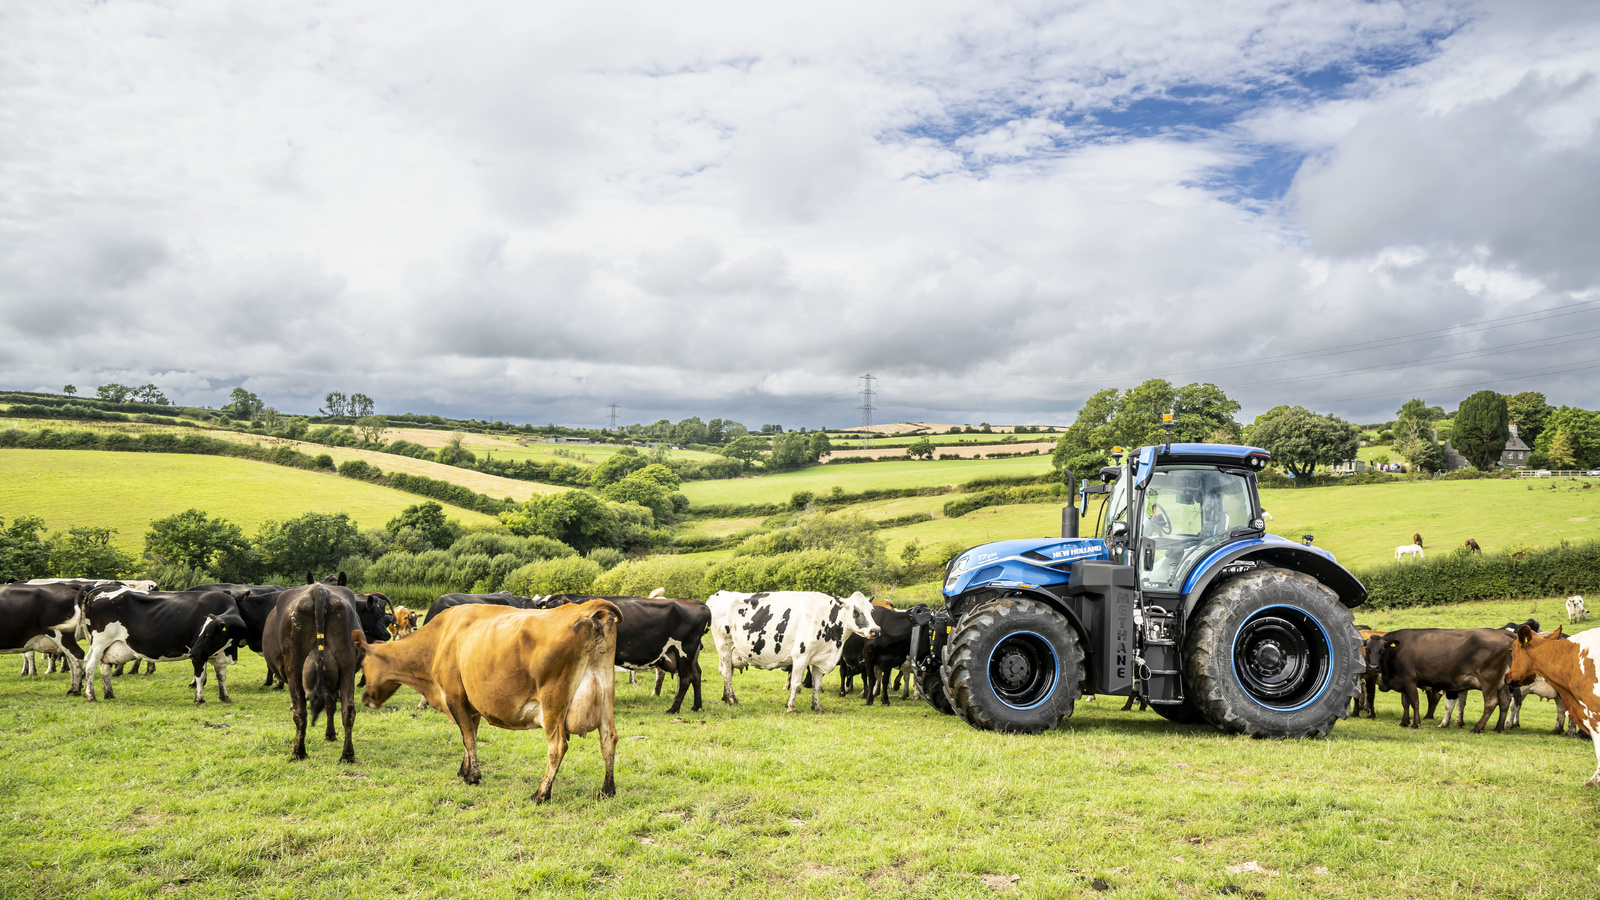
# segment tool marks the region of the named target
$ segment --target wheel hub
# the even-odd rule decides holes
[[[1237,633],[1233,645],[1234,668],[1240,684],[1255,701],[1270,708],[1295,709],[1320,693],[1330,668],[1331,648],[1328,639],[1313,619],[1302,611],[1289,607],[1268,607],[1257,612],[1244,622]]]
[[[989,657],[988,672],[990,685],[1000,702],[1017,709],[1028,709],[1038,705],[1053,694],[1057,686],[1059,665],[1055,652],[1047,640],[1031,632],[1017,632],[1006,636],[995,646]]]

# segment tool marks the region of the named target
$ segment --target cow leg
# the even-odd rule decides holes
[[[680,711],[681,705],[690,686],[690,680],[686,671],[687,661],[680,658],[677,668],[677,682],[674,701],[667,711],[668,714],[675,714]],[[700,709],[698,678],[694,685],[696,694],[694,709]],[[657,696],[664,677],[664,670],[658,669],[657,682]]]
[[[202,704],[206,703],[203,693],[206,680],[205,666],[206,662],[204,659],[193,659],[194,677],[192,681],[192,685],[195,691],[195,704]],[[136,668],[139,662],[135,659]]]
[[[464,699],[460,702],[447,700],[448,711],[460,730],[464,746],[464,754],[462,763],[458,773],[467,784],[474,785],[481,783],[481,775],[476,754],[477,734],[480,723],[480,717],[477,711],[466,705]],[[546,710],[545,714],[548,719],[551,715]],[[550,729],[547,725],[546,730],[548,736]]]
[[[1442,693],[1432,688],[1426,689],[1428,700],[1428,707],[1426,716],[1424,718],[1429,719],[1433,719]]]
[[[341,678],[340,699],[343,705],[342,714],[342,721],[344,740],[340,762],[354,764],[356,760],[353,744],[353,729],[355,714],[355,704],[354,699],[355,687],[354,670],[348,666],[344,666],[346,670]]]
[[[538,790],[531,800],[536,804],[541,804],[550,800],[554,782],[568,746],[569,739],[565,719],[565,710],[561,710],[559,715],[555,714],[548,705],[543,712],[546,721],[547,751],[547,768]],[[602,752],[604,753],[604,736],[602,736]],[[615,739],[613,734],[612,745],[614,753]]]
[[[657,667],[656,674],[656,679],[653,694],[653,696],[659,697],[661,694],[666,673],[663,668]],[[681,691],[680,693],[680,703],[681,701]]]
[[[25,651],[22,655],[22,667],[21,676],[26,677],[37,675],[35,659],[35,655],[33,651]]]
[[[1444,707],[1444,715],[1443,720],[1435,727],[1442,728],[1447,728],[1451,723],[1453,714],[1460,703],[1460,694],[1451,695],[1447,692]]]
[[[1364,701],[1367,719],[1375,719],[1375,700],[1377,688],[1377,678],[1374,676],[1365,679],[1365,697]]]
[[[732,687],[733,662],[731,653],[721,653],[719,647],[719,668],[724,687],[723,702],[736,707],[739,703]]]
[[[1401,727],[1417,728],[1420,724],[1421,718],[1421,710],[1417,688],[1413,685],[1408,685],[1401,690],[1402,695],[1403,713],[1401,721]],[[1412,720],[1413,712],[1417,718]]]
[[[91,635],[91,643],[83,665],[86,675],[83,688],[84,695],[91,703],[96,700],[94,685],[95,676],[97,672],[101,677],[106,699],[113,699],[108,666],[101,665],[101,660],[109,647],[114,641],[106,631]]]
[[[614,797],[616,793],[614,773],[615,754],[618,738],[614,715],[614,692],[602,692],[600,727],[600,740],[602,755],[605,767],[605,777],[598,798]],[[680,660],[679,670],[680,687],[678,701],[682,700],[682,665]]]
[[[692,681],[693,699],[692,711],[698,711],[702,710],[702,684],[703,674],[697,654],[695,658],[689,661],[691,669],[687,675]],[[686,675],[681,668],[677,678],[684,679]]]
[[[156,663],[152,660],[145,660],[145,666],[146,666],[144,674],[149,675],[153,674],[156,670]],[[137,670],[137,663],[136,668]]]
[[[1481,734],[1485,730],[1486,724],[1492,712],[1498,707],[1500,711],[1500,715],[1495,732],[1498,733],[1503,732],[1505,711],[1499,702],[1499,691],[1486,690],[1482,691],[1484,698],[1484,710],[1483,715],[1472,730],[1473,734]],[[1465,691],[1462,691],[1461,704],[1464,712]]]
[[[226,671],[228,664],[225,658],[222,660],[212,660],[212,666],[217,679],[219,701],[223,703],[231,703],[231,699],[227,693],[226,684]]]
[[[290,671],[287,680],[287,686],[291,702],[292,717],[295,725],[296,735],[292,758],[296,760],[303,760],[307,758],[305,746],[307,723],[307,699],[302,674],[298,671]]]
[[[895,687],[901,690],[901,697],[903,701],[909,700],[911,696],[911,690],[914,680],[910,664],[908,659],[908,662],[902,665],[897,673],[895,681]]]
[[[792,713],[797,711],[795,707],[795,699],[798,692],[804,684],[805,674],[809,674],[810,669],[802,660],[796,660],[793,664],[790,672],[787,685],[789,692],[785,710]],[[820,691],[820,682],[818,682],[813,690]]]
[[[890,706],[890,679],[891,670],[886,667],[879,669],[878,683],[881,687],[883,704],[886,709]]]
[[[808,671],[812,673],[815,681],[815,685],[813,689],[812,710],[819,713],[823,712],[823,708],[821,704],[820,699],[822,692],[822,679],[824,672],[820,666],[808,666]],[[791,697],[791,710],[793,702]]]

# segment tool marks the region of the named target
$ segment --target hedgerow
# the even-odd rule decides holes
[[[1502,552],[1475,554],[1463,548],[1424,559],[1391,563],[1356,573],[1368,590],[1368,604],[1377,608],[1398,608],[1439,605],[1486,599],[1533,598],[1600,592],[1600,540],[1573,544],[1564,542],[1553,547],[1516,549]]]

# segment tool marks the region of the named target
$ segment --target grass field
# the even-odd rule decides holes
[[[787,501],[795,491],[808,490],[821,494],[829,492],[835,484],[850,493],[872,488],[904,488],[956,484],[981,477],[1045,474],[1051,469],[1048,456],[995,460],[928,461],[887,462],[837,466],[822,466],[753,478],[690,482],[684,484],[681,489],[694,505],[771,503]]]
[[[976,444],[985,445],[1005,443],[1007,438],[1011,439],[1010,443],[1025,443],[1054,442],[1060,438],[1060,434],[999,434],[963,434],[904,435],[877,438],[867,442],[856,436],[830,436],[830,444],[836,447],[851,449],[897,443],[902,444],[924,438],[936,446],[959,444]]]
[[[149,521],[194,507],[236,523],[250,534],[263,520],[292,518],[308,511],[344,512],[363,527],[379,527],[406,507],[422,502],[425,498],[355,480],[247,460],[211,456],[83,451],[0,450],[0,513],[9,521],[20,515],[41,515],[52,530],[75,526],[110,526],[118,529],[117,546],[132,553],[141,550]],[[488,516],[448,506],[446,515],[467,524],[491,521]]]
[[[711,674],[705,711],[673,717],[642,687],[618,686],[618,796],[595,800],[602,772],[595,736],[573,741],[549,805],[530,804],[546,753],[541,733],[482,729],[483,785],[466,786],[454,775],[461,755],[457,731],[439,712],[415,712],[412,692],[402,689],[384,710],[357,713],[355,766],[338,764],[338,744],[310,741],[311,760],[291,763],[292,728],[285,695],[260,688],[262,660],[246,651],[231,680],[235,703],[191,704],[182,665],[119,680],[117,699],[92,705],[64,694],[65,677],[1,674],[0,895],[8,898],[211,897],[307,898],[694,897],[1214,897],[1232,893],[1269,898],[1591,897],[1600,883],[1600,791],[1581,787],[1595,761],[1588,742],[1550,736],[1554,704],[1529,701],[1522,729],[1502,735],[1397,727],[1397,695],[1379,694],[1379,718],[1341,722],[1327,740],[1255,742],[1164,722],[1153,713],[1121,712],[1115,697],[1082,704],[1062,728],[1034,738],[979,732],[916,701],[871,707],[836,695],[837,675],[826,678],[825,713],[784,714],[781,674],[753,671],[735,677],[744,706],[725,708]],[[1526,603],[1462,606],[1431,617],[1469,625],[1526,617]]]

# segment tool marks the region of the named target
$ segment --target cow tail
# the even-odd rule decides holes
[[[311,724],[315,725],[318,717],[326,705],[327,701],[325,661],[326,657],[328,606],[328,592],[320,586],[313,587],[316,634],[316,647],[313,652],[314,656],[315,673],[308,695],[311,714]]]

